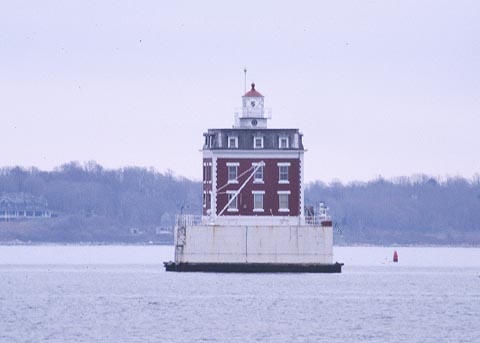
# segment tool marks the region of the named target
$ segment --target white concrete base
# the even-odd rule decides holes
[[[176,250],[175,262],[204,263],[314,263],[329,264],[333,263],[333,232],[332,227],[313,226],[307,225],[269,226],[254,226],[197,225],[193,226],[187,226],[183,233],[183,228],[175,228],[175,242]]]

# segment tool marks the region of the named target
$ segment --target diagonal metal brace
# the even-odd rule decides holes
[[[260,161],[255,167],[252,172],[249,176],[244,182],[241,186],[227,203],[223,209],[219,212],[218,216],[221,216],[232,202],[233,202],[238,195],[246,185],[250,179],[254,176],[257,170],[261,167],[265,166],[265,162],[264,161]]]

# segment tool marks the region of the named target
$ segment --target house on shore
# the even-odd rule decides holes
[[[0,221],[6,221],[28,219],[51,218],[52,214],[48,208],[48,204],[45,198],[23,193],[2,193],[0,196]]]

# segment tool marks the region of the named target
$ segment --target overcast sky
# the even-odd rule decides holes
[[[422,173],[438,176],[455,175],[472,176],[480,170],[480,2],[474,1],[116,1],[0,1],[0,166],[34,166],[48,170],[72,160],[83,162],[93,160],[109,168],[132,165],[153,167],[160,171],[171,169],[178,175],[200,179],[202,135],[207,128],[232,127],[235,107],[240,107],[244,88],[243,67],[248,67],[248,82],[254,81],[274,115],[268,127],[293,127],[302,130],[306,149],[306,180],[368,180],[381,175],[387,178]]]

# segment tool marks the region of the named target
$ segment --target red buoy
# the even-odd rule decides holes
[[[398,262],[398,254],[396,250],[395,249],[393,256],[393,262]]]

